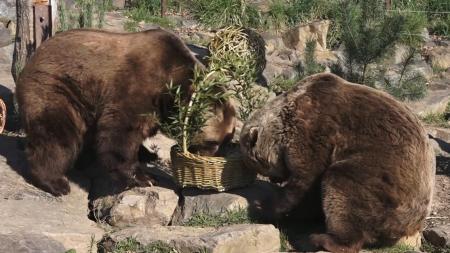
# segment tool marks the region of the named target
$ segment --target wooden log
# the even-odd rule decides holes
[[[11,69],[12,74],[15,81],[16,81],[20,72],[29,58],[32,54],[34,50],[33,32],[33,26],[34,20],[32,16],[33,13],[32,8],[32,0],[17,0],[16,7],[17,22],[16,23],[16,33],[15,46],[13,56],[13,63]]]

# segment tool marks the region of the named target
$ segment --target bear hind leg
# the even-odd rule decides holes
[[[363,246],[368,240],[365,226],[367,226],[359,215],[366,212],[365,207],[354,205],[365,198],[359,195],[356,189],[361,188],[353,177],[347,175],[356,175],[350,171],[356,168],[353,166],[346,166],[342,164],[339,166],[331,166],[324,174],[322,180],[323,208],[326,219],[327,234],[313,234],[310,238],[311,242],[317,247],[321,247],[333,253],[356,253],[360,251]]]
[[[334,236],[330,234],[314,234],[310,236],[310,239],[313,245],[317,247],[322,248],[333,253],[358,253],[362,247],[362,241],[363,240],[352,243],[345,243],[339,242],[339,240]]]
[[[56,120],[53,117],[49,124],[43,124],[37,121],[30,121],[29,127],[27,127],[27,139],[26,150],[30,171],[29,171],[32,183],[38,187],[56,196],[67,195],[70,191],[70,186],[65,174],[72,166],[79,152],[79,149],[82,139],[81,137],[82,133],[78,131],[74,132],[75,127],[72,125],[64,125],[70,121],[68,119],[60,120]],[[61,124],[54,124],[57,122]]]

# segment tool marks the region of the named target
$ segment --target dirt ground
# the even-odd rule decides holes
[[[437,157],[437,168],[436,183],[433,203],[432,212],[430,216],[427,220],[427,228],[433,227],[444,224],[450,224],[450,158],[441,157]]]

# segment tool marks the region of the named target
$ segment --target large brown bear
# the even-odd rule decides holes
[[[302,201],[302,197],[317,183],[321,184],[322,204],[327,230],[326,234],[315,234],[310,237],[313,244],[332,252],[358,252],[364,244],[392,244],[404,236],[412,235],[420,231],[430,208],[435,175],[434,155],[419,119],[404,105],[385,93],[362,85],[350,83],[332,74],[317,74],[304,79],[294,88],[273,100],[251,116],[244,126],[240,138],[241,148],[248,167],[255,168],[258,172],[284,184],[282,195],[275,203],[260,205],[263,210],[276,217],[291,210]]]
[[[182,41],[172,33],[159,29],[136,33],[123,34],[92,30],[74,30],[58,34],[42,44],[21,72],[17,85],[16,92],[21,120],[27,136],[26,152],[29,164],[32,181],[41,188],[57,196],[66,194],[71,190],[64,173],[78,161],[80,153],[95,156],[97,166],[126,185],[145,184],[147,180],[137,171],[138,157],[138,149],[144,138],[155,134],[159,126],[158,121],[166,116],[174,100],[168,93],[167,87],[169,83],[182,86],[183,95],[190,96],[192,92],[191,80],[194,75],[194,66],[202,67]],[[218,146],[234,132],[234,108],[227,102],[212,109],[219,117],[210,122],[197,145],[204,150],[217,150]]]

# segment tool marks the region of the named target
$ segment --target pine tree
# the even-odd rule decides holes
[[[403,32],[405,19],[400,15],[391,15],[387,13],[384,7],[384,1],[374,0],[357,1],[355,0],[344,0],[341,5],[340,15],[338,19],[339,24],[342,29],[342,42],[345,48],[346,63],[348,71],[345,78],[351,81],[364,84],[367,80],[367,68],[369,64],[373,63],[378,59],[392,46],[401,38],[401,32]]]

